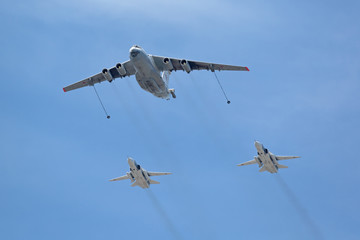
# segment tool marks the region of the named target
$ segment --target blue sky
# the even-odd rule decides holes
[[[360,164],[358,159],[360,108],[360,57],[359,3],[355,1],[263,1],[150,1],[75,1],[15,1],[0,2],[1,38],[0,68],[2,75],[1,98],[0,191],[0,239],[7,239],[219,239],[322,239],[312,231],[311,225],[326,239],[359,239]],[[67,93],[62,92],[63,87],[128,59],[128,49],[136,43],[151,54],[196,60],[248,66],[251,72],[221,72],[217,73],[232,103],[227,105],[213,74],[206,71],[187,73],[177,72],[171,75],[170,86],[175,88],[178,99],[167,101],[158,99],[140,89],[133,77],[100,84],[97,89],[111,117],[106,119],[92,88],[86,88]],[[281,155],[300,155],[301,158],[283,162],[290,168],[281,170],[279,176],[259,172],[257,166],[235,167],[239,163],[251,160],[256,153],[253,142],[256,138],[274,153]],[[145,168],[154,171],[172,171],[173,175],[153,178],[162,184],[152,186],[150,191],[130,187],[130,182],[107,182],[128,170],[126,156],[131,156]],[[287,192],[278,181],[278,177],[284,180],[292,192]],[[296,202],[291,198],[288,194],[295,194]]]

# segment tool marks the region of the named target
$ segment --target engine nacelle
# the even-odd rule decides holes
[[[180,63],[183,69],[188,73],[192,72],[191,71],[191,68],[188,62],[188,61],[183,59],[183,60],[180,61]]]
[[[257,163],[258,163],[258,164],[260,168],[263,164],[259,157],[256,157],[254,158]]]
[[[110,72],[109,73],[108,68],[107,70],[106,68],[102,70],[102,75],[103,73],[104,78],[110,82],[112,82],[114,79]]]
[[[131,172],[127,172],[127,175],[131,181],[132,182],[134,182],[134,177]]]
[[[164,57],[163,62],[165,66],[165,70],[170,71],[174,69],[172,68],[174,68],[172,63],[170,59],[169,58],[165,58]]]
[[[126,71],[122,64],[121,63],[117,63],[119,64],[116,64],[116,68],[120,75],[121,76],[125,76],[126,75]]]

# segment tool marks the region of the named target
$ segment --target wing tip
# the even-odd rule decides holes
[[[245,67],[247,71],[250,71],[248,67]]]
[[[65,88],[62,89],[64,90],[62,91],[67,92]]]

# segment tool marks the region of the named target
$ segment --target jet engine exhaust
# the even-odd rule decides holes
[[[324,239],[321,233],[321,232],[314,222],[308,214],[306,210],[300,203],[296,196],[291,190],[291,189],[278,173],[276,175],[276,179],[280,186],[282,190],[288,198],[288,199],[292,204],[304,222],[308,227],[311,231],[315,239],[323,240]]]
[[[171,232],[175,239],[182,239],[181,235],[178,232],[168,216],[163,207],[149,188],[147,191],[148,195],[152,202],[155,208],[163,219],[163,220],[166,224],[170,232]]]

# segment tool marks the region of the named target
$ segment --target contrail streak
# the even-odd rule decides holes
[[[320,231],[316,225],[315,226],[314,222],[308,214],[305,208],[301,205],[296,196],[291,190],[291,189],[278,173],[277,172],[276,177],[277,181],[285,194],[286,194],[289,199],[289,200],[293,205],[296,210],[304,222],[309,228],[313,234],[316,239],[322,240],[324,239]]]
[[[154,206],[160,215],[163,219],[169,230],[171,232],[174,237],[174,238],[179,240],[183,238],[181,236],[178,232],[173,224],[162,206],[150,189],[147,189],[147,191],[148,195],[152,202]]]

